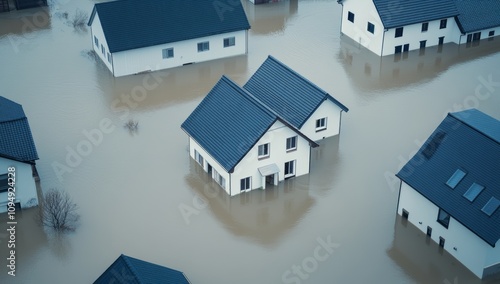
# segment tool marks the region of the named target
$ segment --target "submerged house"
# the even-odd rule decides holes
[[[152,283],[175,284],[191,284],[182,272],[173,269],[148,262],[121,254],[111,265],[93,284],[124,283]]]
[[[310,173],[311,147],[317,147],[316,138],[337,135],[340,129],[340,109],[347,111],[347,108],[306,80],[272,57],[269,57],[243,88],[224,76],[220,80],[180,127],[188,134],[190,156],[231,196],[254,189],[265,188],[267,183],[277,185],[280,180]]]
[[[247,18],[240,2],[232,2],[229,8],[221,8],[212,1],[204,0],[200,1],[188,0],[146,0],[142,1],[126,0],[119,0],[95,4],[88,23],[91,33],[93,50],[112,73],[115,77],[175,67],[198,62],[239,55],[247,53],[247,44],[249,24]]]
[[[397,175],[401,182],[398,202],[397,213],[417,227],[442,248],[450,253],[477,276],[483,278],[500,272],[500,125],[499,121],[475,109],[448,114],[417,153],[401,170]]]
[[[445,0],[441,1],[419,0],[396,1],[388,0],[337,0],[342,6],[341,33],[344,34],[379,56],[397,54],[451,42],[458,44],[479,40],[487,37],[492,38],[500,33],[500,2],[495,0],[476,1],[470,0]]]
[[[10,100],[0,96],[0,213],[7,211],[8,197],[9,186],[10,178],[14,177],[15,195],[15,202],[17,208],[26,208],[38,205],[38,198],[36,185],[37,173],[36,175],[35,161],[39,159],[27,118],[21,105]],[[9,168],[15,168],[15,171],[9,171]]]

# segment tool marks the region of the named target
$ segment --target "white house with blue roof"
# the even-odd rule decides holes
[[[500,121],[474,109],[448,114],[416,154],[400,171],[397,176],[401,181],[397,212],[418,228],[457,259],[481,279],[493,275],[500,274]]]
[[[349,37],[364,47],[380,56],[404,53],[413,50],[425,50],[426,47],[439,45],[452,42],[458,44],[475,41],[486,38],[492,38],[498,34],[500,27],[500,2],[495,0],[476,1],[470,0],[443,0],[439,1],[423,0],[407,0],[403,1],[383,0],[337,0],[342,6],[341,33]]]
[[[9,178],[14,178],[15,186],[15,203],[22,208],[26,208],[38,205],[38,198],[35,178],[36,178],[35,160],[38,160],[38,156],[27,118],[21,105],[10,100],[0,96],[0,213],[7,212],[8,197],[11,186]],[[15,171],[9,171],[9,168],[15,168]]]
[[[132,0],[120,0],[95,4],[88,23],[91,33],[93,50],[115,77],[175,67],[198,62],[245,54],[247,53],[247,44],[249,24],[241,3],[238,1],[222,7],[213,1],[205,0],[198,1],[192,0],[144,0],[139,2]]]
[[[183,272],[163,266],[145,261],[125,255],[121,254],[94,283],[95,284],[126,283],[152,283],[175,284],[190,284],[190,282],[184,274]]]
[[[254,189],[261,188],[265,189],[267,184],[277,185],[279,181],[309,173],[311,157],[311,148],[319,145],[314,141],[339,134],[342,111],[349,111],[346,107],[324,91],[270,55],[242,89],[224,75],[198,106],[184,122],[181,127],[189,136],[190,156],[199,163],[230,196]]]

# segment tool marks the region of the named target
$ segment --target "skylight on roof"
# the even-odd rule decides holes
[[[491,197],[491,198],[482,209],[483,213],[484,213],[489,216],[493,216],[491,215],[497,210],[500,205],[500,200],[494,197]]]
[[[466,173],[459,169],[458,168],[455,172],[446,183],[450,188],[454,189],[457,185],[463,178],[466,174]]]
[[[483,191],[484,188],[485,187],[476,183],[473,183],[469,189],[465,192],[463,196],[470,201],[473,202],[479,194]]]

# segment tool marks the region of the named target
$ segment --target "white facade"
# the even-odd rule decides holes
[[[316,141],[333,136],[337,135],[340,133],[342,109],[330,100],[327,99],[321,103],[321,104],[316,110],[308,119],[301,128],[300,131],[309,138],[314,141]],[[321,119],[325,119],[325,128],[321,127],[320,129],[316,127],[317,120]]]
[[[233,196],[241,193],[241,179],[249,178],[250,184],[248,190],[260,188],[265,188],[266,182],[266,177],[261,175],[259,168],[275,164],[279,170],[273,177],[269,177],[269,182],[277,185],[278,181],[282,181],[286,178],[303,175],[309,173],[310,159],[310,146],[308,141],[291,129],[277,120],[269,129],[249,151],[235,167],[233,172],[229,173],[212,157],[193,139],[189,137],[190,152],[190,156],[198,162],[206,172],[210,172],[213,179],[219,183],[226,191],[229,195]],[[269,143],[269,156],[264,158],[259,158],[258,146]],[[287,138],[296,137],[296,149],[287,151]],[[293,171],[285,176],[285,163],[293,163]],[[202,161],[196,153],[203,157]],[[220,175],[224,180],[219,179]]]
[[[444,249],[456,258],[477,276],[481,278],[500,272],[500,241],[497,241],[495,248],[491,246],[451,216],[447,229],[437,221],[439,208],[403,181],[401,186],[397,212],[403,216],[403,210],[408,211],[408,221],[427,234],[428,227],[432,228],[432,233],[430,237],[437,243],[440,243],[440,237],[444,239]]]
[[[385,29],[378,13],[372,0],[344,0],[342,3],[341,33],[345,34],[359,44],[363,46],[379,56],[383,56],[397,53],[396,49],[401,49],[401,52],[419,49],[422,47],[427,47],[439,45],[441,40],[443,44],[451,42],[458,44],[466,43],[467,39],[467,34],[463,36],[454,17],[446,18],[403,26],[403,31],[401,36],[396,37],[396,28]],[[488,37],[490,31],[494,31],[494,36],[499,35],[500,26],[496,28],[488,29],[481,32],[481,38],[483,39]],[[440,28],[441,20],[446,20],[446,28]],[[368,30],[368,23],[373,24],[373,33]],[[427,30],[423,30],[422,23],[427,23]]]
[[[15,167],[15,203],[20,203],[21,208],[26,208],[38,205],[38,198],[35,180],[34,180],[32,168],[31,164],[25,163],[4,158],[0,157],[0,167],[1,171],[0,174],[6,174],[9,167]],[[0,192],[0,213],[3,213],[7,211],[8,196],[8,192]]]
[[[184,65],[199,62],[245,54],[247,53],[247,30],[238,31],[193,39],[147,47],[112,53],[110,53],[101,24],[98,13],[96,13],[92,22],[91,28],[92,45],[95,52],[113,74],[117,77],[145,72],[160,70]],[[198,43],[209,42],[209,49],[204,51],[198,51]],[[164,49],[173,49],[173,57],[168,58],[164,58]],[[224,47],[224,39],[234,38],[234,45],[230,46]],[[98,42],[96,45],[96,38]]]

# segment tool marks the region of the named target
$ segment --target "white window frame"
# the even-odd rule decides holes
[[[258,146],[258,159],[262,159],[270,157],[270,143],[266,143]],[[266,149],[266,145],[267,147],[267,151],[265,151]]]
[[[196,162],[204,168],[204,159],[202,155],[196,150],[194,150],[195,158]]]
[[[224,38],[223,41],[223,47],[225,48],[233,46],[235,46],[235,38],[234,36],[232,37]]]
[[[286,139],[286,151],[293,151],[297,149],[297,140],[298,136],[294,136]],[[293,143],[293,147],[292,145]]]
[[[205,42],[200,42],[197,44],[198,50],[198,52],[205,52],[210,50],[210,46],[209,41],[203,41]]]
[[[291,160],[293,161],[289,161],[284,164],[284,177],[286,178],[295,176],[296,166],[296,160]],[[292,166],[292,171],[287,173],[288,169],[289,171],[290,163]],[[287,166],[288,163],[288,168]]]
[[[247,177],[240,180],[240,191],[242,192],[246,191],[251,190],[251,177]]]
[[[323,117],[316,120],[315,125],[316,132],[320,131],[328,129],[327,128],[327,117]],[[319,121],[319,125],[318,127],[318,123]]]
[[[213,172],[213,178],[224,190],[225,188],[225,178],[222,176],[214,169]]]
[[[162,50],[162,58],[164,59],[173,58],[174,56],[174,48],[165,48],[163,49]],[[171,51],[171,56],[170,54]]]

